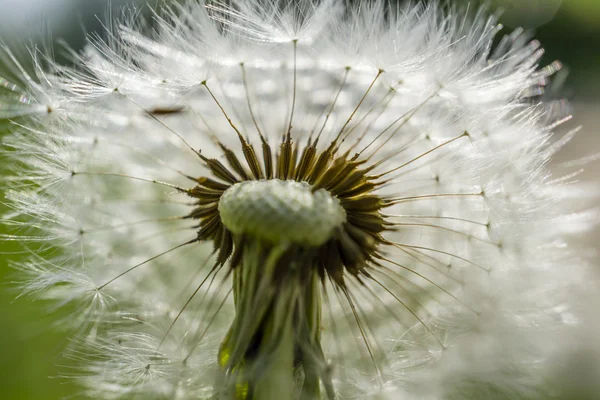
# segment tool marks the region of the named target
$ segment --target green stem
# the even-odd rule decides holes
[[[302,257],[287,245],[269,245],[255,240],[245,240],[242,263],[233,272],[233,281],[236,316],[220,348],[219,355],[221,374],[216,386],[218,390],[214,399],[223,400],[275,400],[299,398],[303,400],[321,399],[321,381],[329,399],[333,399],[333,390],[320,342],[321,310],[320,280],[308,257]]]

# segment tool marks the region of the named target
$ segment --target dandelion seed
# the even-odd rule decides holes
[[[4,50],[22,82],[0,81],[5,94],[0,113],[13,121],[14,133],[4,142],[15,173],[6,180],[12,212],[3,220],[16,231],[3,239],[21,241],[32,257],[21,265],[24,293],[83,306],[72,321],[80,333],[67,353],[79,369],[74,374],[90,398],[205,398],[246,400],[368,398],[481,398],[492,392],[505,396],[543,391],[543,368],[567,325],[554,323],[569,312],[568,291],[582,276],[576,266],[566,275],[562,267],[574,259],[563,239],[590,226],[573,217],[569,224],[568,181],[574,172],[566,167],[564,177],[552,177],[545,164],[576,132],[552,142],[551,133],[570,120],[539,96],[560,63],[539,70],[540,46],[518,30],[492,45],[501,27],[482,9],[472,15],[466,10],[410,3],[401,8],[370,2],[253,0],[222,2],[191,1],[155,14],[155,31],[147,35],[142,23],[116,22],[107,28],[105,42],[94,35],[71,68],[37,55],[33,74],[20,67],[8,49]]]

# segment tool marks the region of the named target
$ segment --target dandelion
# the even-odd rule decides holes
[[[556,140],[553,131],[568,121],[565,102],[543,100],[543,88],[561,67],[558,62],[539,69],[540,46],[519,29],[494,42],[502,27],[485,11],[409,3],[400,8],[379,2],[237,0],[224,3],[192,1],[156,12],[151,25],[140,21],[137,13],[109,25],[102,36],[91,35],[82,53],[71,52],[73,66],[62,66],[35,49],[33,71],[23,68],[9,49],[3,49],[17,81],[0,80],[5,95],[0,112],[12,121],[12,133],[4,142],[15,173],[5,181],[11,211],[3,220],[15,230],[3,239],[22,242],[29,259],[14,264],[23,279],[23,294],[46,298],[70,309],[69,318],[60,322],[78,332],[67,352],[75,368],[64,375],[78,379],[89,398],[255,399],[418,398],[499,398],[546,395],[545,368],[576,319],[568,292],[584,280],[583,261],[566,243],[569,236],[593,227],[589,213],[579,212],[569,203],[577,170],[554,177],[546,164],[577,132],[575,128]]]

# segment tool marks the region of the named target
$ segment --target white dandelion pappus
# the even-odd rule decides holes
[[[70,321],[80,332],[67,352],[76,364],[75,375],[90,398],[270,399],[293,398],[498,398],[545,395],[544,370],[570,325],[569,291],[584,280],[584,260],[572,253],[565,239],[593,226],[571,214],[569,178],[554,178],[546,163],[577,131],[553,141],[553,130],[569,119],[555,111],[563,104],[541,101],[544,84],[561,67],[557,62],[539,70],[540,47],[519,29],[492,45],[501,27],[482,9],[472,15],[464,9],[410,3],[398,9],[377,1],[346,5],[340,1],[297,0],[293,2],[254,0],[223,3],[192,1],[156,13],[152,31],[132,17],[108,27],[103,39],[93,35],[73,66],[60,66],[36,52],[33,74],[22,68],[8,48],[4,51],[21,83],[3,82],[2,116],[13,119],[13,133],[4,142],[15,173],[7,179],[7,198],[13,209],[3,220],[16,229],[4,239],[21,241],[32,256],[16,266],[24,277],[23,293],[79,306]]]

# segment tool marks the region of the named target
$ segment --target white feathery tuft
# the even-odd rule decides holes
[[[71,323],[82,328],[67,352],[76,367],[64,375],[79,380],[88,398],[192,399],[212,397],[218,350],[234,311],[227,272],[211,273],[215,257],[210,244],[193,243],[199,226],[188,216],[192,202],[184,193],[193,178],[211,173],[198,155],[225,161],[217,141],[238,152],[239,144],[235,128],[259,150],[261,134],[274,148],[288,129],[297,144],[320,136],[319,149],[325,148],[338,132],[344,132],[339,151],[368,157],[377,165],[369,174],[387,181],[375,192],[395,200],[385,213],[394,231],[384,234],[389,241],[371,281],[347,281],[362,324],[359,328],[345,299],[329,283],[323,301],[322,341],[338,398],[419,399],[548,398],[553,387],[547,383],[554,362],[575,339],[586,317],[580,314],[581,288],[592,288],[587,259],[576,238],[597,226],[598,212],[582,208],[573,198],[598,195],[574,182],[583,162],[566,163],[552,172],[547,163],[577,132],[558,133],[569,123],[564,102],[544,99],[543,90],[561,64],[540,68],[541,45],[519,29],[497,40],[501,27],[484,7],[476,11],[410,2],[397,8],[380,1],[357,1],[353,6],[337,0],[238,0],[211,2],[191,0],[156,12],[150,28],[134,18],[111,22],[102,36],[91,36],[72,66],[59,65],[35,50],[33,72],[27,72],[7,48],[3,50],[21,81],[0,80],[0,116],[12,119],[12,134],[3,142],[14,173],[4,181],[11,210],[3,220],[13,231],[0,239],[19,241],[31,256],[16,265],[24,294],[53,300],[57,306],[75,304]]]

